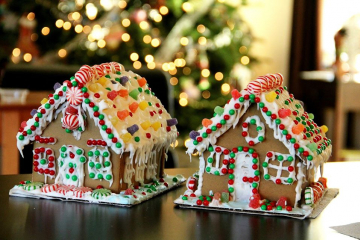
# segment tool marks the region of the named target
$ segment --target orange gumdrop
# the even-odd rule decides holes
[[[133,102],[133,103],[129,105],[129,108],[132,113],[135,113],[137,109],[139,104],[137,102]]]
[[[212,120],[204,118],[202,121],[202,125],[205,127],[207,127],[212,124]]]
[[[124,89],[122,89],[118,91],[118,95],[121,97],[125,97],[124,98],[128,96],[128,90]]]
[[[140,87],[143,87],[147,82],[145,78],[142,78],[137,80]]]
[[[303,124],[300,123],[292,127],[292,132],[295,134],[299,134],[304,131],[302,130],[305,128]]]
[[[127,110],[121,110],[123,111],[119,111],[118,110],[117,115],[120,120],[124,120],[128,115],[129,117],[129,111]]]

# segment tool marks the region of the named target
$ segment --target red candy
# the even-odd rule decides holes
[[[289,109],[280,109],[278,112],[279,117],[281,118],[285,118],[291,115],[291,110]]]

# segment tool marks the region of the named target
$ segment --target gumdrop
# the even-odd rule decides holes
[[[196,138],[201,134],[199,132],[192,130],[194,131],[191,131],[189,135],[191,139],[196,140]]]
[[[145,78],[142,78],[137,80],[140,87],[143,87],[147,82]]]
[[[261,199],[260,195],[257,193],[258,194],[253,194],[250,198],[249,207],[254,209],[258,209],[260,207],[260,203]]]
[[[98,83],[104,86],[105,86],[108,81],[107,78],[103,77],[102,77],[96,82]]]
[[[65,111],[67,114],[76,115],[78,114],[78,110],[75,108],[69,105],[66,109]]]
[[[172,126],[177,124],[178,122],[176,118],[171,118],[173,119],[169,119],[165,120],[167,121],[167,126]]]
[[[298,124],[292,127],[292,133],[297,134],[297,135],[303,132],[304,128],[305,128],[303,124],[299,123]]]
[[[123,111],[119,111],[118,110],[117,115],[120,120],[124,120],[128,115],[129,117],[129,111],[127,110],[121,110]]]
[[[276,201],[276,206],[282,206],[280,207],[285,208],[287,204],[287,198],[283,196],[282,197],[281,196],[277,202]]]
[[[229,202],[230,199],[229,194],[228,192],[222,192],[221,194],[221,198],[220,198],[222,203],[226,203]]]
[[[234,89],[233,89],[231,93],[233,98],[236,100],[237,99],[240,97],[241,97],[241,95],[238,90]]]
[[[156,131],[161,127],[161,123],[159,122],[155,122],[150,126]]]
[[[133,102],[133,103],[129,105],[129,108],[132,113],[135,113],[137,109],[139,104],[137,102]]]
[[[279,117],[281,118],[285,118],[291,115],[291,110],[289,109],[283,109],[283,108],[279,110],[278,113]]]
[[[220,116],[224,113],[224,108],[220,107],[221,106],[216,106],[214,110],[214,112]]]
[[[47,98],[43,98],[40,103],[43,104],[47,103],[48,101],[48,99]]]
[[[118,95],[118,93],[114,90],[112,91],[111,91],[107,93],[107,97],[112,100],[114,100]]]
[[[130,93],[129,91],[129,97],[130,95],[133,99],[137,100],[138,98],[139,93],[138,89],[136,89],[132,90]]]
[[[265,97],[266,101],[271,102],[272,102],[276,99],[277,95],[275,91],[271,91],[271,92],[265,94]]]
[[[141,110],[145,110],[149,105],[148,106],[148,102],[144,101],[143,101],[139,103],[139,107]]]
[[[53,87],[53,88],[55,91],[62,86],[59,82],[56,82]]]
[[[314,114],[310,113],[308,114],[308,118],[312,120],[313,118],[314,120]]]
[[[116,117],[112,117],[111,116],[110,121],[113,126],[116,126],[117,122],[118,124],[118,119]]]
[[[129,133],[126,133],[122,135],[121,138],[125,143],[130,141],[132,137],[133,136]]]
[[[202,125],[205,127],[207,127],[213,123],[212,120],[204,118],[202,121]]]
[[[146,130],[151,126],[151,125],[150,121],[145,121],[140,124],[143,129]]]
[[[24,122],[21,122],[21,127],[24,128],[27,126],[27,122],[26,121],[22,121]]]
[[[122,76],[120,79],[120,81],[121,85],[125,86],[125,85],[129,80],[130,79],[126,76]]]
[[[97,92],[99,89],[98,90],[98,86],[95,82],[93,85],[92,83],[89,87],[89,90],[93,92]]]
[[[124,89],[122,89],[118,91],[118,95],[121,97],[124,97],[125,98],[129,95],[128,90]]]
[[[322,125],[320,128],[322,133],[326,133],[328,131],[328,127],[326,125]]]
[[[31,109],[30,115],[33,116],[36,114],[37,114],[37,109],[33,109],[32,111]]]
[[[132,195],[133,194],[133,190],[130,188],[129,188],[125,190],[125,195]]]
[[[327,188],[327,179],[323,177],[321,177],[318,179],[318,183],[319,182],[324,186],[322,187]]]
[[[135,124],[127,128],[127,130],[132,136],[137,130],[138,132],[139,128],[137,124]]]
[[[307,147],[312,151],[316,151],[317,149],[317,144],[315,143],[310,143],[305,146]]]

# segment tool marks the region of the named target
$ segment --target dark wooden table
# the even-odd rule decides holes
[[[329,179],[328,183],[330,187],[340,188],[340,193],[321,214],[317,219],[311,219],[299,220],[281,217],[269,217],[195,210],[178,209],[172,202],[185,191],[185,186],[169,192],[131,208],[119,208],[119,207],[50,200],[40,200],[8,196],[9,189],[22,180],[29,180],[31,175],[16,175],[0,176],[0,239],[138,239],[228,239],[332,239],[353,239],[328,228],[332,226],[341,225],[360,221],[360,209],[358,201],[360,194],[360,190],[357,179],[360,168],[360,162],[346,162],[342,163],[327,163],[325,173]],[[166,169],[167,174],[176,174],[181,173],[186,177],[193,173],[196,169]]]

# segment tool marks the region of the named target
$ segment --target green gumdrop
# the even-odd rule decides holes
[[[310,119],[314,119],[314,115],[312,113],[308,113],[308,118]]]
[[[229,193],[227,192],[222,192],[221,194],[221,198],[220,198],[222,203],[226,203],[229,202]]]
[[[214,110],[214,112],[220,116],[224,113],[224,109],[222,107],[216,106]]]
[[[139,93],[138,89],[136,89],[132,90],[130,93],[129,91],[129,97],[130,95],[133,99],[137,100],[138,99],[138,95]]]
[[[307,147],[312,151],[316,151],[317,150],[317,146],[316,143],[310,143],[305,146]]]

